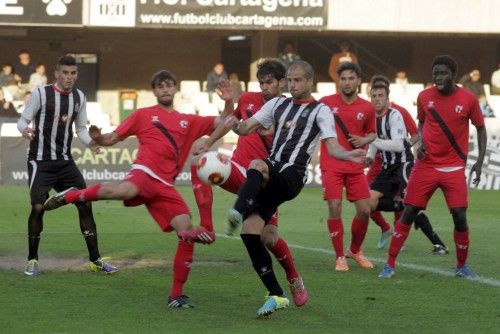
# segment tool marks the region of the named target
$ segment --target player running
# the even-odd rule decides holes
[[[237,109],[232,113],[238,120],[246,120],[250,118],[268,101],[281,95],[285,83],[286,69],[279,59],[266,59],[257,65],[257,76],[262,92],[246,92],[239,98]],[[262,132],[254,132],[246,136],[239,137],[238,142],[231,158],[231,173],[229,177],[220,187],[235,195],[246,180],[247,169],[252,160],[266,158],[269,154],[273,139],[272,135],[266,135]],[[296,269],[290,250],[285,240],[278,235],[278,213],[276,212],[262,230],[261,239],[264,244],[274,255],[286,273],[294,303],[298,306],[303,306],[307,302],[308,294],[304,286],[303,281]],[[212,219],[212,207],[213,195],[211,186],[205,184],[198,178],[196,166],[199,156],[198,154],[193,160],[191,168],[192,186],[200,216],[200,225],[211,231],[213,230]],[[197,152],[200,153],[206,151],[210,146],[231,130],[229,129],[217,129]],[[226,100],[226,105],[231,111],[233,108],[232,95],[230,91],[223,91],[221,96]],[[227,231],[230,236],[234,233],[234,228]]]

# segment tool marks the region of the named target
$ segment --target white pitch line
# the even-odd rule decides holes
[[[455,277],[454,273],[450,271],[445,271],[437,268],[409,263],[398,262],[397,266],[415,270],[422,271],[449,277]],[[309,247],[301,245],[292,244],[288,244],[289,248],[299,249],[313,252],[329,254],[333,255],[335,253],[331,250],[321,248]],[[493,279],[491,278],[479,277],[476,279],[470,279],[470,280],[486,285],[500,287],[500,280]],[[240,240],[240,237],[235,237],[216,233],[217,237]],[[380,263],[385,263],[386,259],[367,257],[372,261]]]
[[[414,270],[422,271],[440,275],[450,277],[455,277],[454,273],[450,271],[445,271],[437,268],[421,265],[409,263],[398,262],[398,267],[402,267]],[[289,247],[296,249],[300,249],[313,252],[329,254],[333,255],[334,253],[332,250],[326,249],[303,246],[303,245],[288,244]],[[478,277],[479,278],[470,280],[486,285],[500,287],[500,281],[492,278]],[[129,232],[102,232],[99,234],[148,234],[152,232],[139,233],[135,232],[127,233]],[[220,238],[232,239],[237,240],[241,240],[241,237],[227,236],[226,234],[222,234],[216,233],[216,236]],[[385,263],[385,259],[378,258],[368,257],[372,261],[380,263]],[[47,232],[47,234],[75,234],[78,232]],[[0,232],[0,234],[25,234],[25,232]]]

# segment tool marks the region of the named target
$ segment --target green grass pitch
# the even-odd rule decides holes
[[[144,208],[124,208],[119,201],[104,201],[93,204],[97,223],[101,253],[121,269],[116,275],[108,275],[86,271],[86,249],[78,227],[76,209],[70,206],[46,213],[39,255],[42,273],[34,279],[25,277],[22,272],[27,252],[26,223],[30,208],[27,187],[1,186],[0,191],[1,214],[0,219],[0,333],[321,333],[498,333],[500,329],[500,230],[499,217],[500,193],[496,191],[471,191],[468,215],[471,232],[470,265],[483,279],[477,282],[458,279],[452,276],[455,259],[451,219],[440,191],[435,195],[427,211],[434,226],[451,251],[449,255],[439,256],[430,255],[431,246],[421,232],[413,229],[399,260],[396,276],[391,280],[381,280],[377,277],[387,253],[377,249],[376,244],[381,231],[371,222],[363,248],[366,255],[377,262],[375,270],[362,270],[350,261],[351,271],[344,273],[335,272],[332,251],[326,228],[327,209],[318,188],[307,188],[296,199],[280,207],[280,233],[290,245],[298,268],[303,277],[310,296],[308,304],[302,308],[292,307],[277,312],[265,320],[256,318],[256,310],[264,301],[265,290],[251,266],[247,253],[239,238],[224,238],[225,213],[234,201],[234,196],[214,187],[214,217],[216,228],[220,233],[215,244],[209,246],[199,245],[195,247],[195,261],[185,291],[198,306],[194,309],[171,310],[166,307],[172,272],[171,262],[176,243],[175,234],[162,234]],[[346,201],[342,210],[346,232],[345,245],[349,244],[353,207]],[[193,210],[194,224],[198,224],[197,210],[189,187],[180,187],[181,192]],[[278,278],[288,293],[283,271],[275,260],[274,265]]]

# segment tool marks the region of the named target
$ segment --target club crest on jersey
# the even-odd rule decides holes
[[[254,104],[248,104],[247,109],[247,110],[252,111],[254,108]]]
[[[59,123],[65,124],[66,123],[68,119],[68,115],[66,114],[64,115],[62,115],[59,120]]]
[[[331,110],[333,114],[338,114],[338,109],[340,108],[336,107],[332,107]]]
[[[360,121],[364,120],[365,117],[363,113],[362,114],[361,112],[357,114],[357,120]]]
[[[455,112],[457,113],[461,113],[463,110],[463,106],[461,105],[456,105],[455,108]]]
[[[428,108],[433,108],[434,106],[434,101],[429,101],[428,104]]]
[[[183,128],[187,128],[188,126],[188,121],[184,120],[181,120],[179,123],[180,127]]]
[[[154,122],[159,122],[159,116],[155,115],[153,115],[151,121]]]
[[[295,127],[295,122],[291,120],[289,121],[287,121],[284,126],[287,129],[291,129],[289,128]]]

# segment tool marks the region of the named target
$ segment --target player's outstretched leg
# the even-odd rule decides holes
[[[67,204],[65,197],[68,192],[78,190],[74,186],[63,191],[57,193],[49,197],[45,202],[43,206],[44,210],[48,211],[56,209]]]
[[[204,227],[207,231],[213,231],[212,211],[213,197],[212,187],[202,182],[198,176],[197,171],[197,165],[192,163],[191,168],[191,180],[192,188],[195,199],[198,209],[200,217],[200,226]]]
[[[243,216],[246,212],[250,212],[254,204],[264,178],[261,171],[251,168],[247,172],[247,179],[238,192],[238,197],[234,205],[234,207],[229,210],[227,217],[229,224],[226,234],[231,235],[240,227],[243,221]]]
[[[214,242],[216,238],[214,231],[208,231],[205,227],[201,226],[200,227],[188,229],[188,230],[181,231],[177,234],[179,238],[186,242],[195,242],[205,244],[210,244]]]

